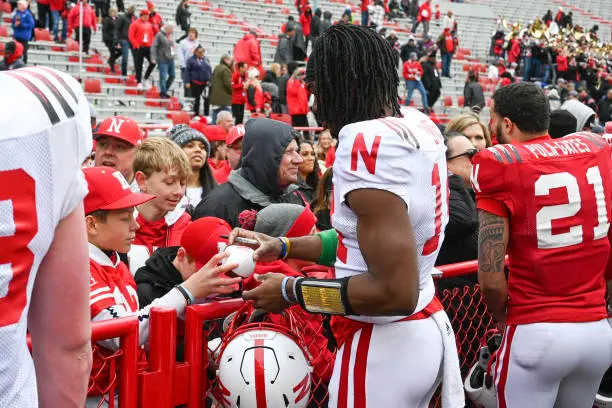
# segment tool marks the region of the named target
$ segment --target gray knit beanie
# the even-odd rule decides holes
[[[255,232],[263,233],[273,237],[279,237],[286,236],[288,232],[305,209],[302,205],[284,203],[282,204],[271,204],[258,212],[255,225]]]
[[[178,124],[171,129],[168,134],[169,138],[181,147],[192,141],[196,140],[200,141],[204,143],[207,154],[210,154],[210,144],[207,138],[200,132],[194,129],[187,125],[183,124]]]

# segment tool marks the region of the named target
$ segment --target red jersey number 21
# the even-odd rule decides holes
[[[0,314],[0,327],[11,325],[19,321],[27,303],[27,285],[30,273],[34,260],[34,255],[27,247],[38,232],[35,192],[35,181],[22,169],[13,170],[0,172],[0,210],[0,241],[0,274],[9,273],[8,279],[3,276],[2,281],[7,282],[8,288],[0,288],[4,295],[0,300],[0,306],[3,310]]]

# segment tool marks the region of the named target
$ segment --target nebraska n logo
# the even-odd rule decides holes
[[[120,134],[120,130],[122,126],[125,121],[124,119],[114,118],[112,118],[111,122],[106,132],[114,133],[116,134]]]
[[[293,390],[294,394],[297,394],[295,401],[295,405],[296,404],[309,394],[310,390],[310,375],[311,374],[307,373],[300,383],[293,387]]]
[[[5,73],[16,79],[20,82],[38,99],[53,125],[58,124],[61,120],[50,99],[43,91],[44,87],[52,94],[54,99],[59,103],[67,118],[71,118],[75,116],[74,110],[66,100],[62,94],[49,78],[47,75],[47,71],[34,68],[29,69],[17,70]],[[67,84],[63,81],[59,83],[66,91],[72,95],[74,94]],[[24,75],[30,75],[40,81],[44,86],[37,85]]]

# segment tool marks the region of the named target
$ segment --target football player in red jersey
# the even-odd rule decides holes
[[[498,355],[495,376],[499,407],[556,407],[560,408],[591,407],[602,376],[612,361],[612,329],[606,320],[605,275],[610,249],[608,237],[612,189],[610,149],[603,139],[594,134],[583,132],[552,140],[547,133],[550,113],[546,98],[541,89],[533,84],[519,83],[496,90],[491,111],[491,125],[500,143],[477,154],[473,161],[472,182],[480,212],[479,257],[479,282],[488,307],[504,330],[504,339]],[[504,255],[509,254],[508,275],[504,274]]]
[[[324,264],[330,253],[335,267],[335,279],[292,278],[277,274],[262,275],[262,285],[243,294],[244,298],[269,311],[279,311],[297,302],[310,313],[333,313],[332,328],[339,345],[329,390],[329,407],[398,407],[425,408],[442,378],[445,403],[452,407],[464,407],[464,399],[453,332],[447,317],[435,295],[432,273],[448,219],[447,194],[447,172],[443,139],[438,129],[428,117],[413,109],[400,110],[397,93],[399,80],[396,68],[396,59],[390,46],[372,30],[354,25],[337,25],[326,31],[317,41],[308,62],[307,81],[315,96],[317,119],[339,139],[334,163],[332,224],[337,232],[337,247],[321,234],[312,238],[272,238],[247,231],[234,231],[230,241],[238,235],[254,238],[262,242],[255,255],[262,260],[291,257],[301,257]]]

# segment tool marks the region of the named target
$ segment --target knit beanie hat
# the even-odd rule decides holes
[[[181,147],[194,140],[200,141],[205,144],[205,149],[208,154],[210,153],[210,143],[202,133],[185,124],[180,124],[175,126],[169,131],[168,136],[169,138]]]
[[[284,203],[282,204],[273,204],[266,207],[258,212],[254,231],[266,234],[273,237],[279,237],[283,236],[290,237],[297,237],[309,235],[316,224],[317,218],[309,207],[304,207],[300,205]]]
[[[549,135],[554,139],[566,136],[575,132],[576,131],[577,121],[575,117],[567,110],[556,110],[550,113]]]

